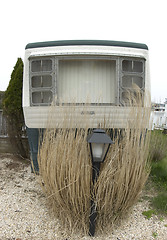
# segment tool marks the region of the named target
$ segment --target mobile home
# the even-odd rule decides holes
[[[62,41],[40,42],[27,44],[25,51],[23,91],[23,106],[25,121],[29,134],[30,143],[35,154],[38,148],[37,141],[38,137],[34,137],[39,129],[44,129],[48,127],[61,128],[63,123],[64,115],[68,118],[67,112],[75,106],[75,110],[72,115],[73,121],[66,125],[73,128],[84,127],[86,123],[88,128],[94,128],[104,121],[104,115],[110,115],[111,128],[125,128],[125,120],[129,113],[127,93],[131,92],[135,94],[135,88],[139,89],[143,100],[143,106],[149,106],[149,99],[145,97],[145,93],[150,91],[149,67],[148,48],[146,44],[115,41],[93,40],[66,40]],[[52,120],[48,123],[48,117],[51,111]],[[85,121],[85,115],[86,117],[88,121]]]
[[[159,129],[167,129],[167,98],[166,101],[163,103],[152,103],[151,119],[152,121],[152,129],[156,128]]]

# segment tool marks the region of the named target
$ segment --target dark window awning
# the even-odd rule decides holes
[[[62,40],[60,41],[52,41],[40,42],[30,43],[26,45],[25,49],[36,48],[49,47],[60,46],[64,46],[89,45],[106,46],[124,47],[133,48],[143,49],[148,50],[148,46],[146,44],[131,42],[116,41],[102,40]]]

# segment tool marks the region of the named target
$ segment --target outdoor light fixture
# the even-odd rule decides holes
[[[99,175],[100,169],[100,165],[105,159],[110,146],[110,145],[114,143],[111,139],[105,132],[104,130],[100,129],[95,129],[92,134],[90,134],[87,138],[87,142],[89,143],[90,147],[91,156],[92,160],[92,177],[93,185],[97,179]],[[91,204],[91,211],[89,220],[90,220],[89,234],[90,236],[94,236],[95,230],[95,223],[97,215],[96,206],[93,200],[93,196],[92,195]]]
[[[100,162],[98,163],[104,162],[106,156],[109,149],[110,144],[114,143],[113,142],[110,137],[106,134],[104,130],[100,129],[95,129],[92,134],[90,134],[87,138],[88,143],[90,144],[90,148],[92,160],[92,162]]]

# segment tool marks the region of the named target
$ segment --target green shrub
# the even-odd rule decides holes
[[[166,155],[167,157],[167,136],[164,134],[163,134],[161,130],[154,130],[153,132],[152,130],[150,142],[150,147],[149,154],[150,160],[156,162],[162,160]]]
[[[151,174],[153,177],[154,181],[163,183],[164,187],[166,183],[167,186],[167,157],[162,160],[158,162],[153,162],[152,165]]]
[[[167,215],[167,154],[164,158],[158,161],[157,160],[152,162],[151,175],[152,176],[150,176],[153,181],[154,186],[156,191],[157,191],[157,196],[153,197],[151,200],[151,204],[154,209],[156,209],[156,212],[159,213]],[[164,139],[164,143],[166,140],[166,136],[164,136],[162,137],[158,132],[158,136],[159,135],[161,140]]]
[[[156,207],[156,209],[158,213],[162,213],[167,215],[167,193],[165,192],[162,193],[152,199],[152,205],[155,209]]]
[[[15,148],[18,154],[20,154],[23,158],[27,157],[27,147],[24,146],[22,137],[23,133],[24,120],[22,106],[22,94],[23,74],[23,62],[21,58],[18,58],[18,59],[11,75],[11,78],[8,86],[6,91],[4,95],[2,105],[3,103],[3,111],[6,117],[7,121],[7,129],[11,143]]]

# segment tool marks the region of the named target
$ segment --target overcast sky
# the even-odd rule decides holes
[[[167,76],[166,72],[167,68],[167,5],[166,0],[104,0],[44,0],[6,0],[0,2],[0,30],[1,34],[0,43],[1,48],[0,67],[0,90],[6,90],[10,80],[10,76],[18,57],[21,57],[24,61],[24,52],[26,44],[32,42],[72,39],[96,39],[109,40],[126,41],[144,43],[148,45],[150,57],[151,85],[151,90],[152,100],[163,102],[167,94]]]

